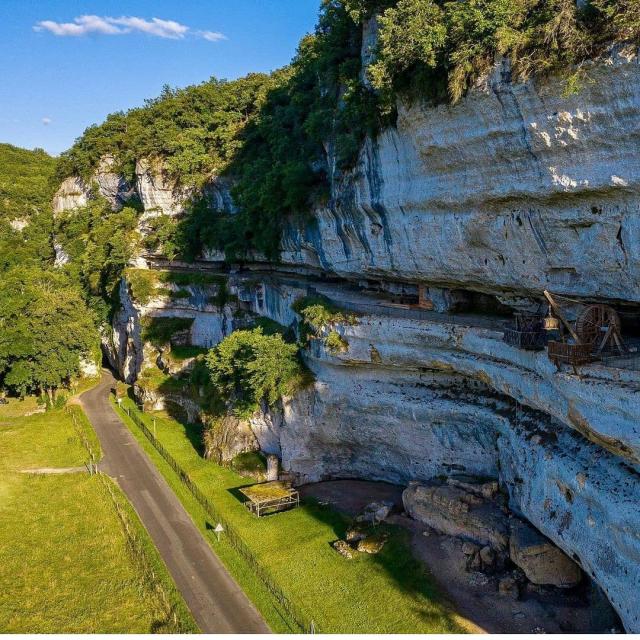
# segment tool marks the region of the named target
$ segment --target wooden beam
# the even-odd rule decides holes
[[[575,332],[575,331],[568,321],[566,320],[559,307],[549,292],[545,289],[544,294],[556,315],[561,321],[567,329],[577,344],[582,344],[580,339]]]

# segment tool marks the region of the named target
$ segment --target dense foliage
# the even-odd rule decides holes
[[[272,405],[284,395],[291,393],[304,378],[304,370],[298,358],[298,345],[286,343],[280,334],[265,335],[260,327],[252,330],[236,331],[223,340],[219,345],[210,351],[206,358],[212,384],[219,394],[231,400],[237,413],[243,415],[252,413],[263,399]]]
[[[229,259],[241,258],[254,248],[276,259],[283,225],[310,210],[310,204],[329,197],[329,184],[354,165],[365,135],[392,121],[398,94],[430,101],[458,100],[479,76],[487,72],[498,54],[511,58],[513,74],[519,79],[569,68],[567,91],[579,90],[582,73],[580,62],[599,53],[613,40],[640,41],[640,0],[591,0],[582,4],[572,0],[322,0],[316,32],[303,38],[291,65],[270,75],[254,74],[229,82],[216,79],[178,91],[167,87],[157,99],[150,100],[141,108],[109,116],[103,124],[91,127],[61,159],[59,177],[74,174],[89,178],[103,155],[112,155],[126,178],[134,179],[136,158],[160,158],[168,175],[178,186],[200,188],[215,174],[228,174],[236,184],[233,194],[240,213],[233,215],[213,215],[206,198],[194,200],[190,214],[178,222],[163,217],[156,220],[146,246],[173,258],[179,255],[191,260],[205,247],[224,249]],[[361,67],[362,24],[374,14],[378,16],[379,40],[376,60],[365,71]],[[371,83],[361,81],[366,73]]]
[[[52,213],[50,209],[50,201],[52,193],[51,180],[55,170],[55,159],[40,150],[29,151],[0,143],[0,274],[17,265],[41,266],[50,262],[53,256],[53,250],[51,242],[52,228]]]
[[[81,360],[99,357],[95,315],[86,306],[81,287],[68,273],[54,267],[54,219],[50,204],[53,191],[52,180],[56,161],[41,150],[29,151],[0,144],[0,387],[21,395],[32,392],[45,392],[52,397],[56,389],[67,384],[79,373]],[[103,247],[105,238],[99,238],[96,243]]]
[[[83,291],[88,305],[95,311],[100,322],[108,322],[113,311],[119,304],[118,287],[120,279],[139,242],[137,227],[138,215],[135,209],[127,207],[118,212],[113,212],[104,199],[96,198],[85,207],[71,210],[59,215],[56,220],[55,229],[56,241],[70,260],[63,269],[69,276]]]
[[[574,0],[474,0],[439,2],[432,0],[398,0],[397,5],[385,9],[380,18],[380,45],[378,58],[369,71],[374,86],[386,93],[411,90],[415,94],[439,97],[446,83],[450,99],[456,102],[477,78],[488,71],[498,53],[511,59],[514,77],[521,80],[563,69],[572,69],[572,78],[577,70],[574,66],[599,53],[613,40],[624,39],[638,40],[640,1],[615,2],[607,0],[578,3]]]
[[[99,346],[93,317],[86,309],[79,291],[64,274],[50,270],[46,271],[38,268],[15,267],[2,274],[0,281],[0,380],[4,386],[21,395],[31,392],[47,392],[51,394],[60,386],[67,383],[78,373],[81,359],[90,356],[96,358],[99,353]]]

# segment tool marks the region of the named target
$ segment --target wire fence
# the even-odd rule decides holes
[[[164,630],[169,633],[186,633],[190,629],[184,626],[177,613],[176,608],[171,601],[160,578],[157,574],[136,528],[132,523],[122,498],[114,490],[113,482],[97,468],[98,458],[82,427],[78,422],[77,416],[69,410],[76,433],[89,456],[87,467],[90,474],[96,476],[107,493],[113,505],[117,517],[121,525],[128,549],[139,569],[142,583],[156,598],[164,617],[162,621]]]
[[[137,412],[126,407],[127,414],[153,446],[156,450],[177,475],[182,483],[205,511],[210,518],[223,527],[227,539],[231,546],[247,563],[263,585],[285,612],[289,619],[304,633],[319,633],[318,627],[311,618],[304,613],[282,590],[271,575],[262,565],[256,556],[242,539],[236,530],[217,508],[194,482],[151,431]]]

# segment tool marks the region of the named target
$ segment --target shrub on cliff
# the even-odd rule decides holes
[[[640,2],[636,0],[593,0],[584,4],[571,0],[453,0],[446,2],[431,0],[400,0],[385,9],[378,0],[345,0],[353,15],[360,16],[369,8],[376,7],[381,11],[378,58],[367,70],[373,83],[385,96],[409,92],[415,96],[442,98],[441,87],[446,84],[450,99],[456,103],[477,78],[489,71],[497,53],[511,59],[513,76],[521,80],[562,69],[568,69],[599,53],[613,40],[638,40],[640,33]],[[575,73],[574,68],[569,75],[571,79]]]
[[[260,327],[252,330],[237,331],[228,336],[206,356],[206,363],[210,373],[211,383],[221,395],[227,399],[239,415],[251,414],[263,399],[272,406],[284,395],[290,394],[303,384],[305,377],[305,370],[299,359],[297,345],[287,344],[279,334],[265,335]]]

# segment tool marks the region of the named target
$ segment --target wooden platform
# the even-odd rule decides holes
[[[244,504],[250,511],[259,517],[271,513],[299,506],[299,493],[287,483],[278,481],[272,481],[241,488],[240,491],[247,499]]]

